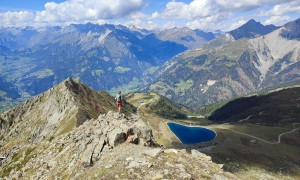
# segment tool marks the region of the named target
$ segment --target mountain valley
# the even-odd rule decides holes
[[[217,179],[284,179],[291,180],[300,178],[300,117],[300,18],[280,26],[264,25],[252,19],[237,28],[221,34],[217,31],[209,32],[185,27],[148,30],[129,25],[97,24],[90,23],[43,27],[0,27],[0,179]],[[207,128],[215,133],[214,139],[206,142],[190,144],[184,144],[168,126],[168,121],[192,128]],[[119,90],[123,93],[122,111],[118,114],[114,97]]]

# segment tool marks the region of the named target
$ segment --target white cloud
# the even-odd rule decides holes
[[[82,23],[90,23],[88,22],[95,24],[104,25],[102,24],[107,24],[108,22],[107,21],[102,19],[99,19],[94,21],[86,20]],[[73,25],[75,23],[74,21]],[[69,23],[68,23],[66,24],[71,24]]]
[[[229,10],[232,11],[246,11],[255,9],[267,4],[272,5],[280,4],[299,1],[300,0],[214,0],[216,5],[223,11]]]
[[[123,18],[135,13],[139,11],[145,4],[143,0],[113,0],[115,1],[107,0],[69,0],[61,3],[49,2],[45,4],[45,10],[34,12],[36,13],[26,11],[12,12],[8,12],[0,13],[0,26],[9,26],[41,24],[53,25],[54,24],[64,24],[67,22],[75,22],[80,23],[86,21],[96,21],[100,19],[110,19]]]
[[[52,2],[45,4],[45,10],[37,13],[36,21],[41,22],[54,22],[67,21],[65,20],[72,21],[92,20],[101,19],[111,19],[123,17],[128,15],[141,9],[144,4],[142,0],[126,0],[128,1],[120,0],[113,0],[115,1],[107,0],[70,0],[59,4]]]
[[[183,2],[172,1],[166,4],[166,7],[162,13],[160,13],[160,17],[165,18],[181,18],[188,19],[186,18],[192,19],[210,16],[220,13],[225,13],[223,12],[229,13],[234,11],[238,12],[239,11],[245,11],[253,9],[259,7],[264,3],[265,3],[272,0],[238,0],[240,1],[234,0],[193,0],[193,1],[188,4],[187,4]],[[157,11],[156,13],[152,15],[155,15],[155,17],[159,17]]]
[[[28,22],[32,22],[35,16],[35,14],[33,12],[25,11],[12,12],[8,11],[9,12],[1,13],[0,14],[0,26],[26,26]]]
[[[167,18],[180,19],[186,19],[191,20],[186,25],[193,29],[199,28],[200,29],[207,29],[214,30],[222,28],[227,30],[239,26],[237,25],[242,25],[242,20],[232,25],[226,25],[222,21],[230,19],[236,12],[247,11],[260,6],[262,2],[267,0],[238,0],[240,1],[234,0],[193,0],[192,2],[188,3],[173,1],[166,4],[166,8],[160,13],[156,12],[152,14],[152,18],[164,18],[169,19]]]
[[[193,19],[201,17],[205,17],[210,15],[218,11],[218,8],[214,8],[213,1],[209,0],[195,0],[190,3],[191,4],[186,4],[182,2],[178,2],[172,1],[168,3],[167,2],[166,8],[161,14],[160,16],[164,18],[184,18],[184,19],[188,18]]]
[[[131,14],[130,18],[135,19],[147,18],[150,16],[144,13],[142,13],[138,11],[139,12],[135,12]]]
[[[131,27],[131,26],[141,29],[146,29],[150,30],[157,29],[157,24],[152,21],[146,21],[139,19],[133,19],[133,20],[126,22],[125,25]]]
[[[272,16],[263,23],[265,24],[272,24],[280,26],[288,22],[289,21],[291,21],[291,18],[288,16]]]
[[[236,28],[247,22],[247,20],[252,19],[260,18],[265,16],[284,15],[293,12],[300,12],[300,0],[193,0],[189,3],[182,2],[180,0],[176,1],[171,1],[167,3],[165,9],[161,12],[156,12],[152,13],[152,19],[156,18],[185,20],[190,21],[185,24],[192,29],[198,28],[203,29],[208,29],[213,30],[220,29],[228,31]],[[285,17],[270,17],[270,20],[267,22],[276,22],[277,24],[288,19]],[[259,15],[259,11],[264,12]]]
[[[242,23],[251,18],[264,20],[267,19],[265,23],[281,24],[292,17],[295,18],[296,14],[300,12],[300,0],[192,0],[188,3],[180,2],[184,0],[169,0],[164,9],[160,12],[155,11],[145,14],[141,8],[151,6],[152,1],[146,0],[67,0],[61,3],[49,2],[45,4],[45,9],[42,11],[31,12],[27,11],[0,12],[0,27],[13,26],[26,26],[67,25],[71,23],[82,23],[91,22],[101,24],[105,22],[114,22],[110,19],[115,19],[115,21],[126,22],[127,25],[133,25],[142,28],[152,29],[159,26],[160,28],[169,27],[180,27],[184,25],[194,29],[197,28],[214,30],[219,29],[226,30],[230,30],[242,25]],[[294,15],[288,14],[293,12]]]
[[[157,11],[153,13],[152,12],[151,18],[159,18],[159,16],[160,16],[158,12]]]
[[[240,1],[234,0],[215,0],[217,5],[224,10],[236,10],[241,11],[248,10],[259,7],[263,1],[261,0],[238,0]]]
[[[271,10],[265,12],[264,14],[268,16],[269,15],[277,16],[281,15],[285,15],[289,13],[298,12],[300,12],[300,0],[295,0],[297,1],[293,1],[282,4],[275,5]]]
[[[228,13],[224,13],[221,15],[222,14],[217,14],[210,16],[202,18],[199,18],[190,22],[187,23],[186,26],[192,29],[199,29],[212,31],[211,30],[223,29],[225,28],[224,19],[228,18],[229,14]]]
[[[226,31],[230,31],[239,27],[246,23],[248,20],[244,19],[240,19],[239,21],[232,24]]]
[[[174,21],[169,21],[165,23],[159,28],[162,29],[168,29],[176,27],[178,27],[178,24]]]

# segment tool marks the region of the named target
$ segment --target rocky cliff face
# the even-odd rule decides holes
[[[225,179],[235,179],[233,175],[222,170],[220,165],[211,162],[211,158],[195,150],[188,154],[185,150],[165,149],[157,144],[149,126],[141,117],[131,113],[116,113],[108,111],[114,107],[110,103],[111,97],[105,97],[81,84],[69,79],[57,86],[14,109],[1,114],[0,174],[1,178],[14,179],[85,179],[160,179],[164,178],[173,179],[200,179],[204,178]],[[132,112],[129,105],[125,105],[126,111]],[[65,129],[69,126],[73,128]]]

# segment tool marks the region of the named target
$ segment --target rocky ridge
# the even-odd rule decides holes
[[[199,179],[203,178],[226,179],[234,179],[235,176],[222,170],[220,165],[213,163],[209,157],[195,150],[189,153],[184,150],[165,149],[156,142],[151,129],[146,120],[132,113],[129,103],[125,106],[127,113],[115,113],[109,110],[114,107],[109,102],[114,100],[108,94],[106,98],[81,83],[68,79],[57,86],[16,108],[1,114],[1,118],[0,173],[0,178],[9,179],[92,179],[160,179],[164,178],[173,179]],[[69,130],[64,128],[75,121]],[[51,117],[42,119],[43,115]],[[57,111],[56,116],[50,115]],[[60,132],[61,128],[66,130]]]
[[[50,141],[42,141],[36,144],[31,144],[15,145],[11,151],[12,153],[3,162],[3,168],[0,172],[9,179],[13,178],[22,179],[30,178],[35,179],[44,179],[67,178],[80,179],[84,178],[91,179],[95,178],[100,179],[161,179],[165,178],[170,179],[201,179],[205,178],[222,179],[235,179],[235,176],[222,170],[220,165],[213,163],[210,157],[193,149],[190,154],[184,150],[169,149],[165,149],[161,147],[154,142],[151,130],[138,116],[129,117],[119,113],[107,112],[109,113],[100,115],[97,119],[93,119],[84,123],[73,131]]]
[[[35,141],[43,138],[49,138],[49,136],[56,136],[67,132],[80,125],[91,118],[97,118],[102,113],[115,109],[114,100],[108,93],[102,92],[97,92],[92,90],[88,87],[69,78],[51,89],[29,100],[13,109],[0,114],[0,135],[4,136],[6,140],[18,138],[18,139]],[[132,113],[135,109],[128,104],[125,108],[132,108]]]

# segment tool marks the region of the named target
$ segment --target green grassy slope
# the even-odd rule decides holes
[[[187,112],[183,111],[180,106],[176,104],[170,100],[163,96],[159,95],[159,98],[153,103],[149,105],[150,108],[153,112],[154,113],[164,118],[185,119],[187,118]]]

